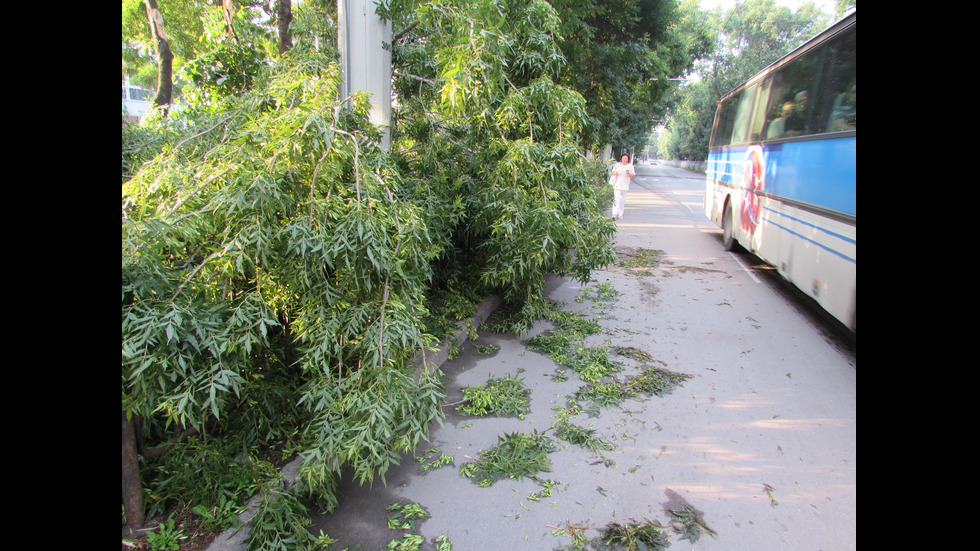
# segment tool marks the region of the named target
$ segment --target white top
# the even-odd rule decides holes
[[[615,190],[628,190],[632,178],[636,175],[634,167],[632,164],[623,164],[621,161],[612,166],[611,175],[616,177],[610,180]]]

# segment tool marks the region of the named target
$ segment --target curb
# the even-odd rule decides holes
[[[440,368],[443,363],[447,360],[454,343],[463,342],[467,340],[470,327],[477,328],[501,305],[501,299],[497,296],[491,296],[484,300],[477,310],[476,314],[467,322],[459,323],[458,328],[454,334],[447,339],[440,342],[437,350],[427,355],[425,350],[420,352],[413,361],[415,368],[412,375],[417,379],[425,370],[433,371]]]
[[[413,360],[413,376],[417,380],[425,370],[438,370],[448,358],[454,344],[467,340],[470,327],[478,328],[501,304],[500,296],[487,297],[478,308],[476,313],[468,322],[460,323],[456,332],[449,338],[440,342],[437,350],[428,354],[423,350]],[[247,524],[257,512],[257,507],[261,496],[255,495],[245,505],[245,511],[239,515],[239,527],[230,528],[219,534],[206,550],[208,551],[244,551],[249,531]],[[303,459],[299,457],[284,466],[282,472],[283,484],[289,486],[296,482],[300,465]]]

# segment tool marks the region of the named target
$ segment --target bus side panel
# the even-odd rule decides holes
[[[795,207],[770,198],[763,207],[765,211],[764,222],[761,228],[761,247],[755,252],[758,256],[776,268],[779,273],[845,325],[853,327],[856,290],[856,225],[847,222],[830,219],[807,210]]]
[[[772,265],[788,280],[846,325],[853,325],[856,290],[856,211],[856,137],[851,137],[793,142],[766,147],[766,200],[763,207],[763,222],[753,239],[756,254]],[[852,216],[826,216],[802,205],[809,205]]]
[[[704,203],[704,211],[706,216],[714,223],[720,227],[721,225],[721,210],[723,203],[723,195],[720,191],[726,177],[725,166],[724,152],[720,150],[713,150],[709,152],[706,164],[706,173]]]
[[[856,135],[844,137],[764,145],[766,160],[765,191],[786,199],[797,201],[856,216]]]
[[[748,147],[736,147],[710,150],[706,167],[706,187],[704,211],[707,217],[721,228],[723,222],[722,218],[725,201],[730,198],[733,202],[733,212],[738,213],[740,208],[740,190],[742,185],[744,165],[744,158]],[[738,220],[734,220],[736,228],[736,237],[738,237]]]
[[[856,286],[856,137],[849,137],[715,149],[709,152],[706,177],[705,214],[720,228],[723,224],[722,216],[726,199],[731,202],[734,236],[740,245],[777,269],[780,274],[842,322],[854,329]],[[839,214],[827,216],[834,211]]]

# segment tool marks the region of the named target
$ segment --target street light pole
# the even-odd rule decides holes
[[[360,90],[370,94],[371,109],[369,115],[370,121],[382,129],[382,147],[387,151],[390,147],[391,90],[391,50],[392,34],[391,23],[379,17],[375,12],[375,0],[338,0],[338,48],[340,53],[343,78],[340,92],[343,99]]]

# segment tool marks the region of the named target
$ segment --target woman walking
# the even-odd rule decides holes
[[[624,212],[625,203],[627,192],[629,188],[631,180],[636,175],[634,166],[630,161],[629,155],[624,153],[621,158],[620,162],[616,163],[612,168],[610,182],[614,186],[615,195],[612,213],[612,219],[622,219]]]

